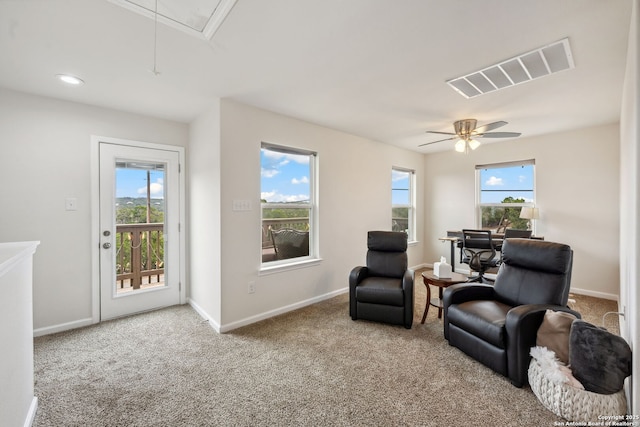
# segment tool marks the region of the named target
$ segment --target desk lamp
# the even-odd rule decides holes
[[[539,209],[534,207],[522,207],[521,211],[520,212],[520,218],[529,220],[527,224],[528,230],[532,230],[532,220],[538,219],[539,217]]]

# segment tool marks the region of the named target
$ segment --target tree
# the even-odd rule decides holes
[[[482,215],[482,223],[483,227],[496,229],[497,228],[506,221],[509,228],[520,229],[527,229],[528,220],[519,218],[521,206],[515,206],[511,207],[505,206],[494,206],[490,207],[484,207],[481,209]],[[525,203],[525,199],[521,198],[514,198],[510,196],[503,199],[500,203],[505,205]]]
[[[116,211],[116,224],[132,224],[147,223],[147,208],[143,205],[136,205],[134,206],[126,206],[118,207]],[[164,223],[164,212],[154,207],[151,207],[150,212],[150,223]]]

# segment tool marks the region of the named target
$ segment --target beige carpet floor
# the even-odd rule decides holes
[[[344,295],[222,335],[218,334],[188,306],[178,306],[35,339],[35,393],[40,401],[34,426],[451,426],[552,426],[560,419],[544,408],[528,387],[516,389],[508,381],[447,344],[442,335],[442,324],[432,307],[425,325],[420,324],[426,296],[422,282],[417,280],[415,322],[412,329],[349,319],[348,296]],[[586,319],[600,326],[603,312],[616,310],[615,302],[576,296],[574,307],[586,315]]]

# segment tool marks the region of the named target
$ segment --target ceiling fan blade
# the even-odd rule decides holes
[[[459,138],[456,136],[452,138],[448,138],[435,141],[424,143],[419,145],[419,147],[422,146],[429,145],[440,142],[457,139]]]
[[[485,133],[473,135],[474,138],[504,138],[517,137],[521,135],[521,133],[513,132],[491,132],[489,133]]]
[[[448,132],[432,131],[426,131],[426,133],[440,134],[447,135],[457,135],[454,133]]]
[[[508,124],[508,122],[504,121],[499,121],[491,123],[475,128],[473,131],[474,134],[480,134],[504,126]]]

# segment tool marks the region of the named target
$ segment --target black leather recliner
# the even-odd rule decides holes
[[[443,298],[444,312],[444,335],[449,343],[495,371],[509,378],[513,385],[521,387],[528,382],[527,373],[531,357],[530,348],[536,345],[537,330],[541,324],[547,309],[570,312],[580,319],[580,314],[566,307],[570,287],[573,252],[568,245],[538,240],[522,239],[508,239],[502,244],[503,261],[497,274],[495,285],[473,284],[457,284],[445,289]]]
[[[412,327],[413,317],[414,296],[413,275],[408,269],[407,246],[407,234],[403,232],[371,231],[368,234],[368,248],[366,266],[355,267],[351,272],[349,278],[350,306],[350,315],[353,320],[362,319],[401,325],[408,329]]]

